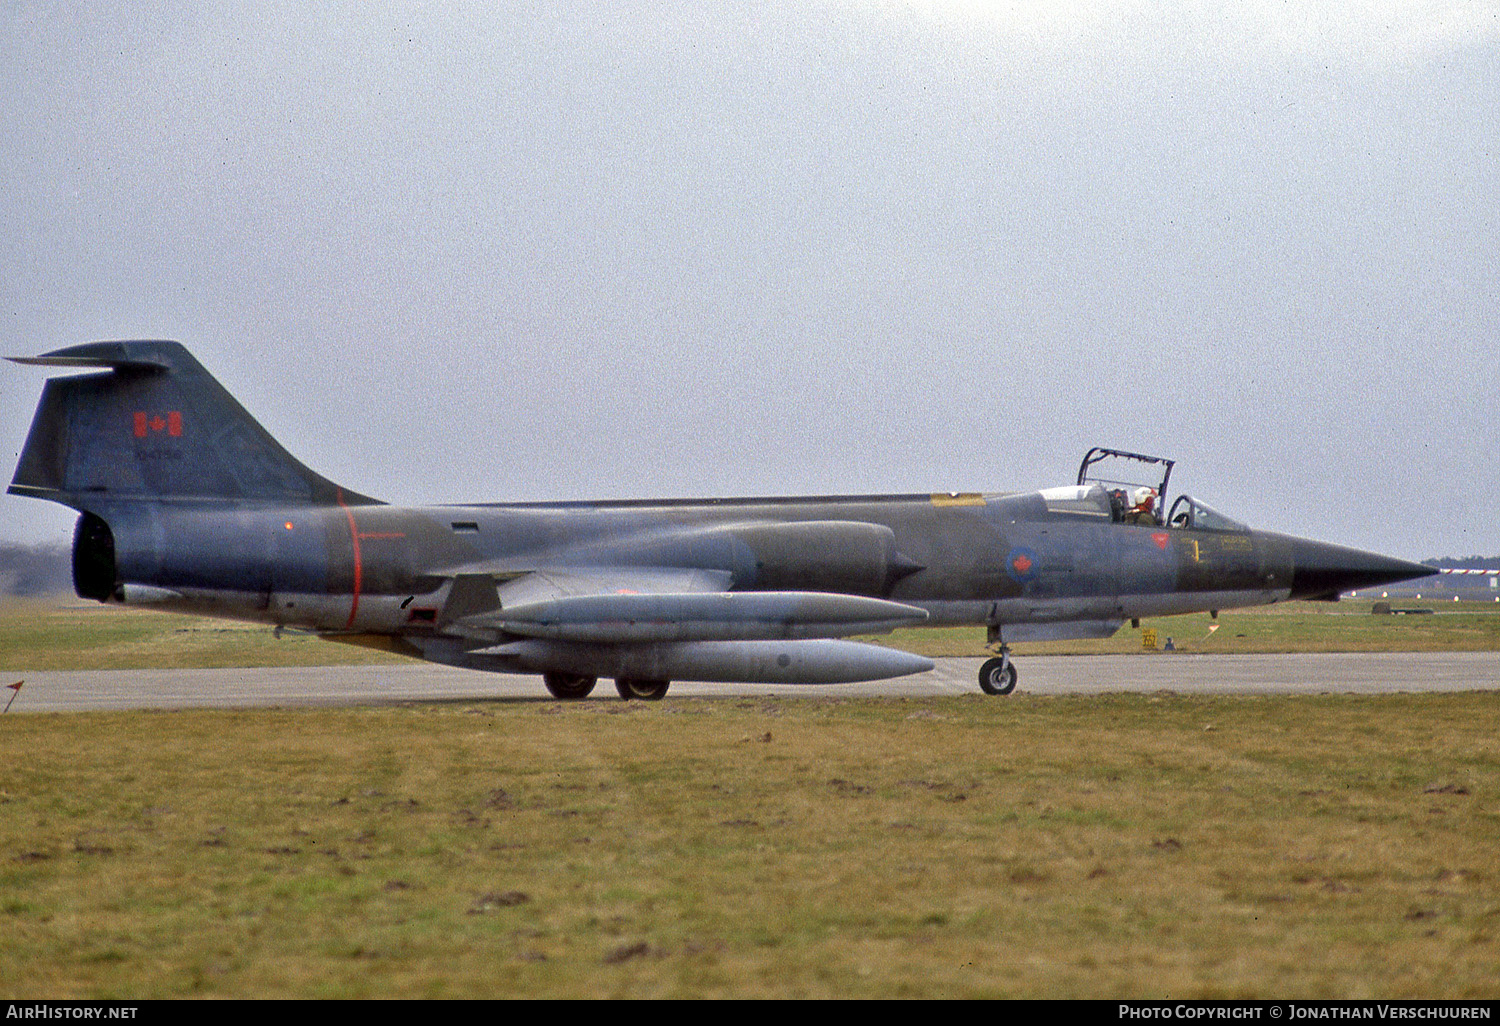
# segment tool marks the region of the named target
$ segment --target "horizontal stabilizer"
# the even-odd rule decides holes
[[[896,628],[917,625],[928,618],[926,609],[868,597],[815,592],[697,592],[693,593],[600,594],[565,597],[515,606],[464,619],[464,625],[494,627],[514,634],[565,641],[619,643],[837,638],[855,634],[883,633]]]
[[[170,370],[173,363],[159,355],[134,352],[123,343],[97,343],[57,351],[33,357],[6,357],[9,362],[26,365],[47,366],[80,369],[90,368],[159,371]]]

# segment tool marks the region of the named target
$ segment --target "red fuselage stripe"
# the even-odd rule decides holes
[[[357,614],[362,583],[362,558],[359,534],[352,511],[345,502],[342,489],[339,489],[337,495],[338,504],[344,510],[350,530],[353,560],[353,577],[351,607],[346,627],[348,629],[353,627]]]

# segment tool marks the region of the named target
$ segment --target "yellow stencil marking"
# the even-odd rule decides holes
[[[979,493],[965,492],[950,492],[948,493],[932,493],[931,498],[932,505],[940,507],[961,506],[981,506],[985,504],[983,496]]]

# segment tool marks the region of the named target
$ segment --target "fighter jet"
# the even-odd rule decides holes
[[[1336,599],[1341,592],[1430,575],[1431,567],[1248,527],[1183,494],[1165,507],[1172,461],[1108,448],[1087,453],[1074,483],[1032,492],[395,506],[341,487],[295,460],[178,342],[115,341],[83,344],[14,362],[85,371],[48,380],[8,492],[62,503],[78,511],[71,562],[77,595],[98,601],[255,621],[477,670],[539,675],[556,699],[584,699],[607,676],[625,699],[661,699],[671,680],[825,684],[896,677],[932,669],[931,660],[849,637],[920,625],[984,625],[994,656],[979,670],[980,689],[1001,696],[1016,688],[1012,642],[1110,636],[1130,620],[1303,599]]]

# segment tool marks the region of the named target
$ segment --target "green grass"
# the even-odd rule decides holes
[[[1190,697],[1169,695],[909,699],[670,699],[662,703],[443,702],[372,708],[11,715],[0,721],[0,997],[300,997],[1500,997],[1500,869],[1500,713],[1495,692],[1388,696]],[[315,665],[390,657],[243,625],[119,609],[12,603],[0,607],[0,667],[20,669],[167,666]],[[1302,604],[1223,614],[1211,638],[1206,616],[1146,623],[1195,651],[1495,649],[1496,615],[1484,605],[1420,617],[1375,617],[1356,604]],[[979,631],[916,632],[895,642],[968,655],[984,651]],[[1026,646],[1029,651],[1140,651],[1139,631],[1105,642]]]
[[[34,714],[0,720],[0,995],[26,997],[1488,997],[1500,996],[1500,872],[1493,857],[1500,828],[1500,722],[1494,693],[1381,697],[1219,698],[1176,697],[676,700],[662,703],[458,703],[370,709]]]
[[[1221,612],[1216,619],[1205,613],[1149,619],[1137,630],[1128,625],[1109,639],[1019,644],[1013,647],[1020,654],[1130,654],[1143,651],[1142,630],[1155,631],[1158,649],[1171,637],[1177,651],[1206,653],[1361,652],[1428,651],[1492,651],[1500,649],[1500,604],[1479,602],[1395,603],[1402,607],[1434,609],[1433,615],[1371,615],[1372,602],[1351,600],[1337,603],[1296,602]],[[929,657],[985,655],[983,629],[962,627],[904,630],[875,639]]]
[[[316,666],[399,662],[401,657],[362,647],[330,643],[306,634],[286,632],[279,638],[265,625],[133,609],[76,600],[10,600],[0,601],[0,669],[35,670]]]

